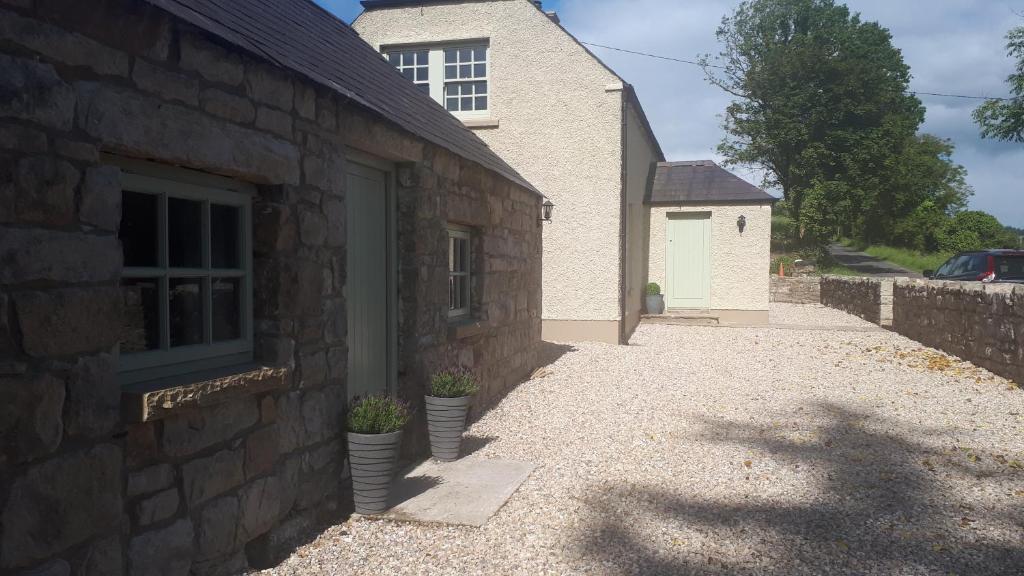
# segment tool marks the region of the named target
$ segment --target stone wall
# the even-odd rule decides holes
[[[1024,382],[1024,347],[1020,338],[1024,332],[1024,287],[1004,284],[985,284],[978,282],[952,282],[898,279],[894,288],[894,307],[893,330],[925,345],[943,350],[1018,383]]]
[[[821,279],[817,277],[780,277],[776,275],[770,275],[770,302],[801,304],[819,304],[821,300]]]
[[[820,297],[823,305],[841,310],[882,326],[891,326],[893,317],[893,278],[846,277],[838,276],[822,276],[820,283]]]
[[[346,510],[343,417],[347,400],[345,178],[348,146],[396,162],[398,179],[399,302],[399,394],[418,406],[430,371],[455,362],[475,369],[483,384],[477,415],[533,370],[540,337],[541,242],[536,195],[409,134],[298,76],[250,57],[138,0],[1,0],[0,11],[0,576],[71,573],[80,576],[227,574],[273,559],[289,538]],[[152,391],[121,389],[118,373],[123,307],[120,282],[121,159],[133,158],[230,177],[257,186],[253,206],[254,327],[256,368],[203,382]],[[445,222],[473,225],[476,235],[475,323],[448,325]],[[425,427],[421,417],[407,429],[407,455],[423,454]]]

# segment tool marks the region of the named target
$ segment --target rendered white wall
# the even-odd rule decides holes
[[[734,310],[767,311],[769,302],[769,280],[771,221],[771,204],[749,205],[658,206],[651,207],[650,250],[649,281],[659,283],[663,292],[667,292],[666,277],[667,249],[666,245],[668,214],[682,212],[711,212],[711,283],[710,306],[712,310]],[[740,215],[746,216],[746,229],[741,235],[736,223]]]
[[[352,24],[362,37],[374,47],[480,39],[490,39],[490,115],[500,123],[499,128],[477,129],[476,133],[498,154],[556,204],[553,223],[544,225],[543,318],[561,320],[619,320],[619,306],[621,162],[621,89],[609,89],[621,82],[528,0],[496,0],[382,9],[364,13]]]

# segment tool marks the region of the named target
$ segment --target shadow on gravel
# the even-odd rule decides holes
[[[813,440],[798,442],[779,437],[781,429],[708,420],[701,441],[739,445],[772,458],[776,465],[816,469],[819,485],[800,498],[782,503],[709,501],[643,486],[626,486],[586,499],[601,521],[585,533],[584,552],[615,568],[616,573],[635,575],[667,574],[856,574],[1015,575],[1024,574],[1024,532],[1013,533],[1014,526],[1024,527],[1020,509],[976,509],[969,494],[948,489],[950,480],[970,477],[971,489],[983,492],[1021,485],[1024,474],[986,458],[968,473],[947,461],[964,455],[952,446],[945,451],[931,449],[894,434],[876,432],[893,429],[874,416],[827,404],[808,407],[803,414],[828,415]],[[632,532],[630,518],[621,516],[623,510],[661,526],[665,534],[675,526],[697,531],[714,542],[715,554],[676,554],[671,542]],[[1001,539],[989,538],[974,529],[982,524],[1004,528]],[[756,461],[749,470],[743,469],[737,474],[758,474]]]

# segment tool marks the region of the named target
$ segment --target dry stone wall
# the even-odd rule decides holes
[[[344,511],[347,498],[343,419],[347,398],[346,243],[345,167],[350,147],[398,161],[399,343],[399,394],[418,406],[430,371],[456,362],[472,369],[483,379],[478,414],[533,370],[540,338],[541,239],[536,195],[407,133],[304,79],[241,52],[141,1],[0,0],[0,576],[34,573],[92,576],[232,574],[273,559],[291,537]],[[124,309],[120,285],[121,172],[113,158],[135,158],[229,177],[257,186],[253,206],[253,271],[255,359],[264,368],[194,389],[151,396],[123,391],[117,375]],[[445,224],[453,220],[476,231],[474,322],[455,327],[448,324]],[[425,424],[420,419],[407,428],[407,453],[423,453]]]
[[[804,304],[819,304],[821,300],[821,288],[820,277],[780,277],[776,275],[770,275],[770,302]]]
[[[945,351],[1018,383],[1024,382],[1024,346],[1021,341],[1024,334],[1024,287],[1005,284],[985,284],[978,282],[951,282],[901,279],[896,282],[894,290],[894,311],[893,328],[896,332],[929,346]]]
[[[893,315],[893,280],[888,278],[847,277],[836,276],[822,276],[820,287],[821,304],[838,309],[860,317],[866,320],[882,326],[891,326]]]

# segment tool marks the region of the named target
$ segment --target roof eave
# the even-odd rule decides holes
[[[651,206],[703,206],[726,205],[757,205],[774,204],[781,200],[780,198],[770,197],[761,199],[741,199],[731,200],[727,199],[711,200],[657,200],[645,199],[643,204]]]

